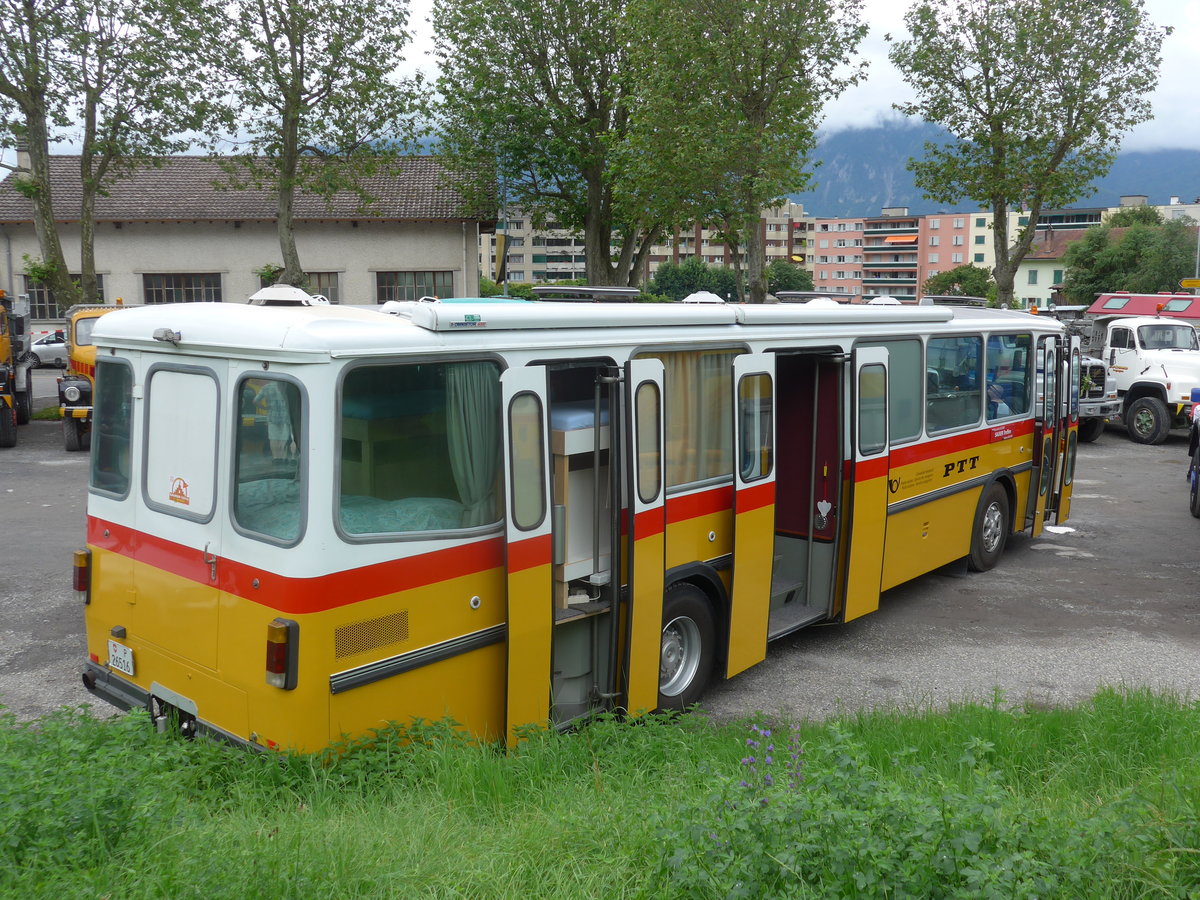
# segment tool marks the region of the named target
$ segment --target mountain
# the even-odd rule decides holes
[[[819,137],[812,190],[791,196],[811,215],[823,217],[847,217],[878,214],[883,207],[906,206],[913,215],[976,208],[970,200],[964,200],[950,208],[928,201],[915,186],[906,165],[909,158],[923,156],[925,141],[940,142],[949,138],[945,131],[928,123],[917,124],[896,123],[874,127],[837,131]],[[1121,195],[1147,195],[1149,204],[1164,205],[1175,195],[1187,203],[1200,196],[1200,150],[1169,149],[1154,151],[1129,151],[1121,153],[1108,175],[1095,182],[1096,193],[1082,197],[1071,206],[1118,206]]]

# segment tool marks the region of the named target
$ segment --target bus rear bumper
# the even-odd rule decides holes
[[[150,696],[147,691],[113,673],[105,667],[88,660],[82,674],[83,685],[93,694],[122,710],[128,710],[137,708],[150,710]]]

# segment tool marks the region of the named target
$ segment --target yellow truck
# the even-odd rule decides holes
[[[96,352],[91,335],[98,318],[121,307],[107,304],[80,304],[70,307],[65,313],[68,350],[66,372],[57,380],[65,449],[70,452],[90,449]]]
[[[27,358],[30,336],[28,332],[29,303],[26,297],[13,298],[0,289],[0,448],[14,447],[17,442],[17,426],[30,422],[33,400],[32,366]]]

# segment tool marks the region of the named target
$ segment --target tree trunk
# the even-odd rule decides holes
[[[601,169],[593,167],[585,171],[587,203],[584,219],[585,269],[588,285],[599,286],[620,285],[624,281],[616,280],[611,258],[612,230],[611,207],[607,201]]]
[[[79,291],[70,277],[55,220],[49,172],[49,146],[44,102],[31,105],[25,111],[30,168],[29,184],[34,211],[34,224],[43,263],[48,273],[44,282],[56,302],[60,313],[79,301]]]
[[[765,265],[765,246],[761,216],[756,209],[754,217],[747,216],[745,227],[747,250],[747,270],[749,295],[747,300],[751,303],[764,303],[766,292]]]
[[[277,191],[277,229],[283,264],[283,270],[276,282],[303,288],[307,286],[307,278],[301,266],[294,235],[294,208],[296,177],[299,161],[299,114],[294,106],[285,111],[282,128]]]

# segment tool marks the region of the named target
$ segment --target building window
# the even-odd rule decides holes
[[[974,238],[974,243],[977,245],[981,245],[985,244],[985,235],[976,235]]]
[[[381,304],[390,300],[416,300],[424,296],[432,296],[440,298],[453,296],[453,273],[449,271],[435,272],[376,272],[376,302]]]
[[[931,219],[928,224],[930,229],[940,229],[940,219]]]
[[[829,248],[829,243],[827,239],[820,239],[819,244],[820,248],[825,249]]]
[[[818,263],[824,264],[829,262],[829,257],[826,255],[822,255],[818,257]]]
[[[835,247],[845,247],[849,245],[847,239],[839,239],[835,241]]]
[[[1063,282],[1064,270],[1053,270],[1053,284],[1060,284]]]
[[[937,235],[931,235],[929,239],[929,246],[938,246],[940,242],[940,237]]]
[[[1028,273],[1028,285],[1038,285],[1038,271],[1035,269],[1030,269]]]
[[[975,253],[974,256],[974,262],[978,263],[982,263],[984,260],[984,253]]]
[[[960,246],[964,244],[964,235],[954,235],[952,242],[954,246]]]
[[[24,281],[24,292],[28,295],[30,302],[30,314],[32,319],[52,319],[61,317],[66,308],[60,310],[46,285],[36,281],[27,275],[23,275]],[[104,303],[103,277],[100,273],[96,277],[97,284],[98,302]],[[76,274],[69,274],[70,278],[77,283],[82,276]]]
[[[986,227],[986,218],[982,217],[978,217],[975,221],[975,227],[980,228]]]
[[[843,270],[838,270],[834,272],[834,279],[846,279],[846,272]]]
[[[1018,219],[1018,225],[1021,227],[1027,226],[1029,222],[1029,216],[1020,216]]]
[[[963,253],[952,253],[952,262],[956,264],[961,264],[963,261]]]
[[[953,218],[953,227],[956,229],[960,229],[964,227],[964,219],[960,217],[961,218]]]
[[[520,282],[524,280],[524,271],[512,271],[508,273],[508,279],[510,283],[515,282]]]
[[[827,280],[827,272],[823,270],[819,272],[819,280],[823,281]]]
[[[197,273],[193,274],[143,274],[143,296],[145,304],[177,303],[182,302],[219,302],[223,300],[220,274],[211,273]]]
[[[928,263],[939,263],[939,253],[929,253],[928,256]]]
[[[939,275],[939,270],[936,269],[928,270],[927,277],[931,278]]]

